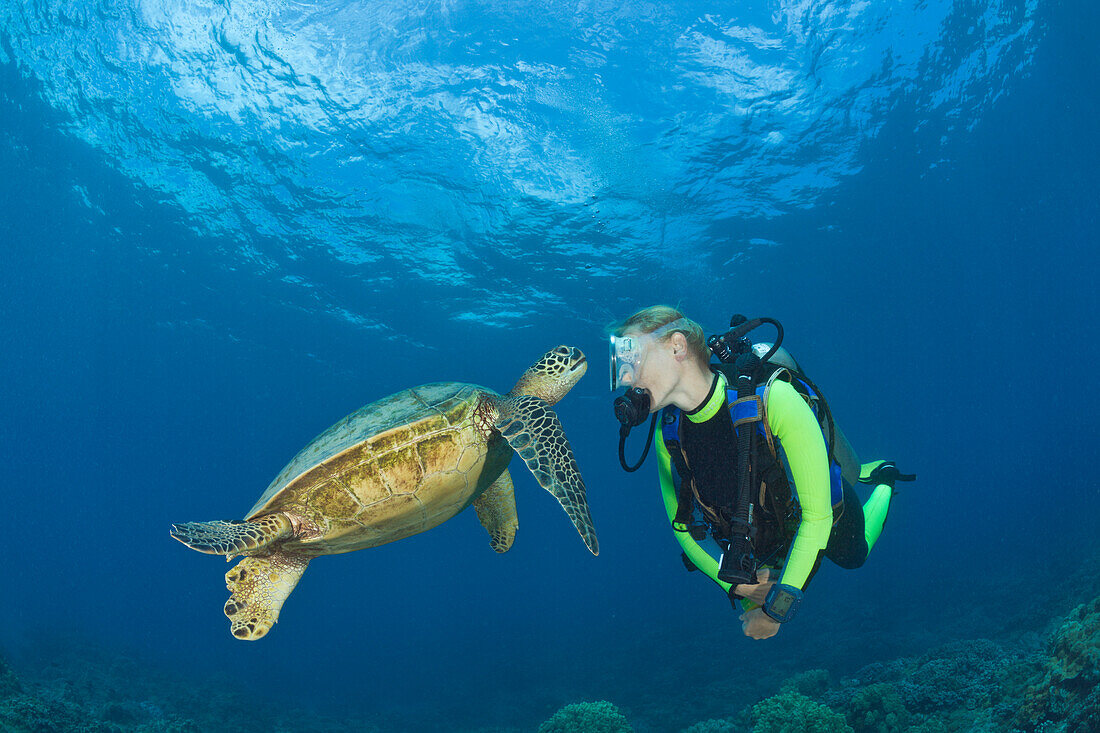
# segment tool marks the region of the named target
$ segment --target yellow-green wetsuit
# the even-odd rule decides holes
[[[800,393],[786,381],[774,379],[765,393],[764,415],[771,433],[778,440],[793,491],[801,509],[801,519],[791,540],[785,561],[772,563],[782,565],[781,583],[803,590],[816,569],[823,554],[844,567],[857,567],[862,564],[881,532],[888,511],[892,490],[886,485],[878,486],[866,504],[860,508],[854,491],[844,482],[844,511],[835,527],[828,450],[817,418]],[[657,431],[658,474],[666,510],[685,555],[694,565],[728,592],[730,585],[717,579],[718,560],[674,521],[678,510],[677,488],[672,459],[661,431]],[[718,372],[712,393],[700,408],[683,416],[696,424],[723,417],[728,408],[726,378]],[[688,465],[692,465],[690,444],[682,446]]]

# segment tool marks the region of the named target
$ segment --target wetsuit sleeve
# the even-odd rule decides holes
[[[766,410],[769,426],[774,436],[781,442],[801,509],[801,520],[786,561],[780,582],[802,589],[809,577],[821,553],[827,545],[832,525],[831,489],[827,448],[817,419],[800,394],[787,382],[775,380],[768,391]]]
[[[674,529],[674,535],[688,558],[698,569],[710,578],[728,593],[731,585],[717,579],[719,565],[718,561],[692,538],[686,527],[677,527],[674,521],[678,507],[678,496],[671,463],[671,457],[665,444],[660,430],[657,430],[655,436],[659,479],[662,496],[668,517]]]

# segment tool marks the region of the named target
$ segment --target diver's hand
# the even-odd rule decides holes
[[[771,638],[777,634],[781,624],[766,615],[760,607],[745,612],[740,615],[743,631],[746,636],[758,640]]]
[[[735,591],[741,597],[749,600],[760,606],[764,605],[767,596],[773,585],[777,582],[778,578],[771,578],[771,571],[767,568],[762,568],[757,573],[757,578],[758,582],[755,584],[740,584],[736,586]]]

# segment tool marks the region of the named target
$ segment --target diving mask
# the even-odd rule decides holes
[[[677,330],[688,330],[690,322],[685,318],[679,318],[649,333],[634,335],[611,336],[609,340],[610,362],[610,387],[612,392],[621,387],[633,385],[635,376],[649,346],[669,332]]]

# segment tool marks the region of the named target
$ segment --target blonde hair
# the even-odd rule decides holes
[[[611,325],[608,329],[612,335],[621,336],[628,331],[635,331],[643,333],[650,333],[665,325],[684,318],[687,325],[669,331],[660,338],[663,342],[678,332],[684,334],[690,353],[704,365],[710,361],[710,349],[706,345],[703,329],[699,324],[685,317],[678,309],[664,305],[654,305],[638,311],[624,320]]]

